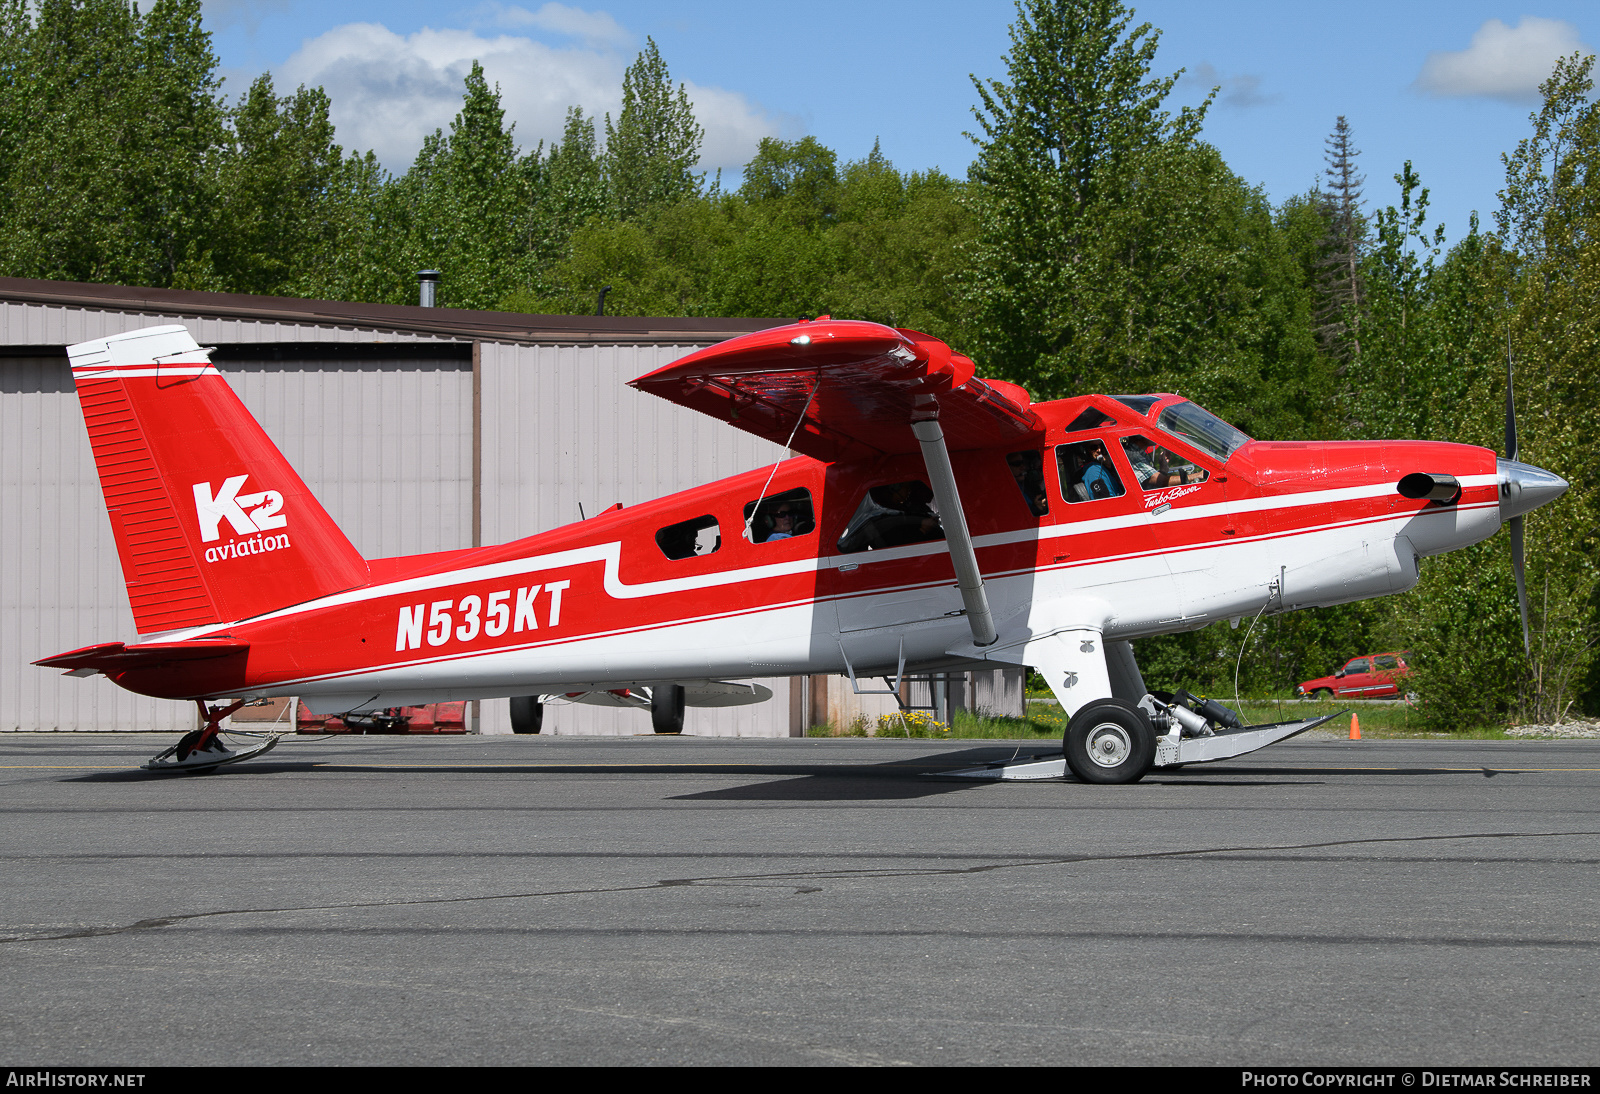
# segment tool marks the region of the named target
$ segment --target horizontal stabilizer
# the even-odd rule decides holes
[[[117,642],[99,644],[56,655],[33,663],[37,665],[79,672],[116,672],[152,668],[165,664],[213,659],[247,652],[249,642],[230,639],[199,639],[185,642],[152,643],[130,646]]]
[[[823,461],[846,461],[917,452],[920,446],[908,427],[914,410],[925,412],[935,402],[947,445],[954,450],[990,447],[1015,440],[1039,429],[1028,392],[1015,384],[974,378],[974,362],[930,336],[866,322],[824,319],[751,333],[704,349],[630,382],[631,386],[732,424],[743,430]]]

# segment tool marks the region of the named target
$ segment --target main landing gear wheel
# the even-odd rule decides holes
[[[661,685],[652,688],[651,713],[653,731],[658,734],[679,734],[683,730],[686,695],[684,687],[676,685]]]
[[[510,717],[513,734],[537,734],[541,733],[544,710],[538,696],[515,696],[510,698]]]
[[[1086,782],[1105,784],[1122,784],[1136,782],[1152,768],[1155,759],[1156,737],[1153,727],[1142,711],[1123,700],[1105,699],[1090,704],[1074,714],[1064,735],[1064,748],[1067,765],[1077,777]]]

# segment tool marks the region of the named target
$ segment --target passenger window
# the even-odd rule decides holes
[[[874,487],[868,491],[839,541],[838,548],[844,554],[945,539],[930,487],[922,481],[912,480]]]
[[[721,547],[720,528],[715,517],[709,514],[662,528],[655,534],[656,542],[667,558],[676,560],[714,553]]]
[[[1345,670],[1346,674],[1363,673],[1369,671],[1369,664],[1366,658],[1352,660],[1346,665]]]
[[[1042,516],[1048,514],[1048,501],[1044,479],[1042,454],[1034,449],[1007,454],[1007,465],[1033,516]]]
[[[748,503],[744,509],[744,518],[751,540],[756,543],[768,543],[809,534],[815,530],[814,515],[811,497],[808,490],[801,488],[761,499],[758,506],[757,502]]]
[[[1064,496],[1070,504],[1122,496],[1126,491],[1102,441],[1088,441],[1058,446],[1056,450],[1060,479]]]
[[[1142,488],[1146,490],[1205,482],[1209,473],[1178,454],[1160,446],[1143,436],[1130,436],[1122,439],[1124,451]]]
[[[1380,656],[1375,659],[1375,670],[1394,670],[1398,668],[1397,659],[1393,656]]]
[[[1098,409],[1091,406],[1084,409],[1066,428],[1066,432],[1076,432],[1116,424],[1112,418]]]

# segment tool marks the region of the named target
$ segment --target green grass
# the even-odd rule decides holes
[[[1338,715],[1320,728],[1330,731],[1348,733],[1352,714],[1358,719],[1363,739],[1510,739],[1501,728],[1490,726],[1463,726],[1451,732],[1430,731],[1416,710],[1403,703],[1353,703],[1336,700],[1303,702],[1247,699],[1242,701],[1240,711],[1251,724],[1264,724],[1332,714]],[[1225,705],[1232,707],[1231,700],[1218,696],[1212,696]]]
[[[937,722],[922,727],[912,719],[910,736],[915,739],[977,739],[1034,740],[1059,739],[1064,731],[1066,722],[1058,707],[1032,703],[1028,719],[986,717],[959,710],[952,712],[952,725],[942,729]],[[869,727],[862,718],[856,724],[839,731],[827,726],[814,726],[807,732],[810,737],[853,736],[869,736]],[[875,728],[879,737],[903,737],[907,735],[899,720],[891,717]]]
[[[1358,718],[1363,739],[1447,740],[1451,739],[1500,740],[1512,739],[1499,727],[1467,726],[1445,734],[1428,730],[1416,712],[1404,704],[1350,704],[1337,701],[1309,702],[1246,699],[1239,705],[1247,723],[1256,725],[1338,714],[1320,728],[1343,735],[1349,732],[1351,712]],[[1060,740],[1068,722],[1060,707],[1052,703],[1029,703],[1027,718],[985,717],[960,710],[953,712],[951,725],[946,730],[935,723],[926,726],[912,725],[911,737],[915,739]],[[874,726],[863,719],[841,732],[827,726],[811,727],[808,737],[851,736],[905,737],[899,720],[891,717]],[[1231,700],[1213,696],[1231,708]]]

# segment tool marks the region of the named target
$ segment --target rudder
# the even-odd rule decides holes
[[[138,631],[145,634],[243,619],[367,583],[367,564],[234,393],[185,327],[162,325],[70,346],[68,352]]]

